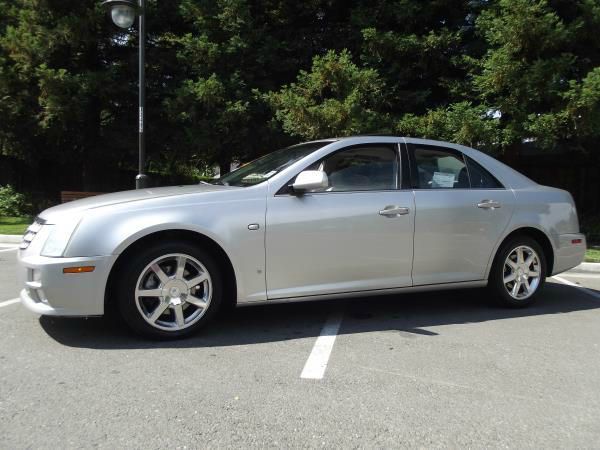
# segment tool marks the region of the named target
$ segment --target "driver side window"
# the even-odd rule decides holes
[[[398,189],[398,158],[395,146],[391,145],[369,145],[346,149],[335,153],[312,165],[306,170],[320,170],[325,172],[328,178],[329,186],[324,189],[317,190],[312,192],[337,192],[358,191],[389,190]]]

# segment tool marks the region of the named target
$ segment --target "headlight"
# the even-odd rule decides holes
[[[60,222],[52,227],[50,234],[45,243],[41,253],[42,256],[54,257],[58,257],[62,256],[68,244],[71,237],[78,225],[81,219],[79,216],[75,216]]]

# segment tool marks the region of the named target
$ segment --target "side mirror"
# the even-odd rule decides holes
[[[298,174],[292,186],[294,192],[300,194],[308,191],[320,189],[325,189],[329,187],[329,184],[327,174],[325,172],[316,170],[307,170]]]

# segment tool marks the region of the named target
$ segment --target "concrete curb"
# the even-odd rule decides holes
[[[22,235],[4,235],[0,234],[0,243],[5,244],[18,244],[20,243],[22,239]]]
[[[570,270],[567,272],[576,273],[599,273],[600,275],[600,263],[594,263],[584,262]]]

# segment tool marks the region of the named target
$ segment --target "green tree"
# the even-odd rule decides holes
[[[381,131],[388,124],[388,119],[378,111],[384,100],[384,86],[375,69],[358,68],[351,60],[349,52],[343,51],[338,54],[330,50],[325,56],[315,56],[311,72],[300,71],[297,82],[285,86],[278,92],[270,93],[266,97],[276,111],[276,118],[282,122],[284,130],[292,135],[308,139],[312,139],[335,136],[344,136],[361,133]]]
[[[600,42],[597,31],[600,24],[600,5],[594,0],[573,1],[519,0],[498,0],[485,8],[477,20],[477,27],[489,48],[479,64],[480,71],[473,78],[474,89],[479,94],[480,102],[501,115],[500,122],[501,129],[500,144],[510,157],[515,157],[524,139],[536,139],[539,147],[552,147],[561,142],[585,141],[592,137],[597,137],[600,130],[597,111],[600,107],[597,88]]]

